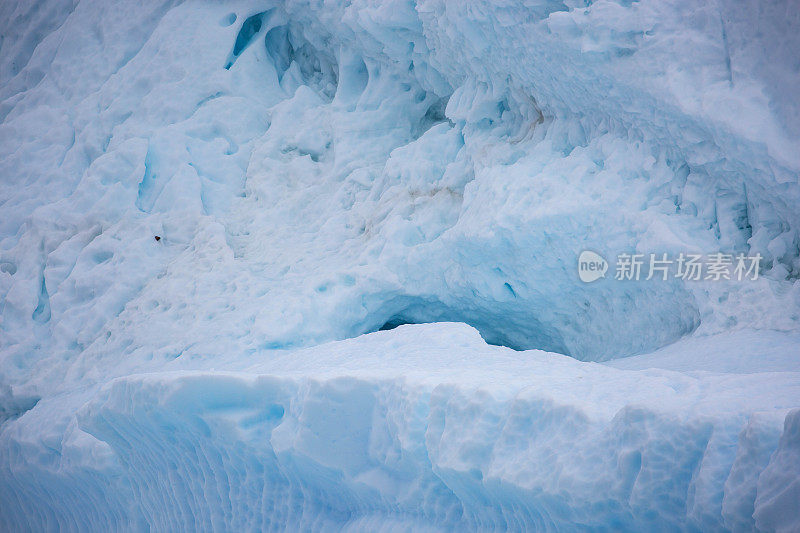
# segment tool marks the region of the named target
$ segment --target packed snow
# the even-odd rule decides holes
[[[116,0],[8,1],[0,3],[0,530],[631,530],[800,531],[800,10],[795,1],[607,0],[418,0]],[[621,254],[743,254],[762,257],[757,280],[617,280],[613,271],[589,284],[578,279],[578,255],[588,249],[609,260]]]

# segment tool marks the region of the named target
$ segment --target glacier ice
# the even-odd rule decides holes
[[[0,489],[5,525],[34,524],[80,529],[146,528],[338,530],[415,529],[561,529],[568,527],[623,530],[753,528],[753,510],[757,527],[793,529],[791,504],[796,493],[798,408],[800,366],[795,353],[796,339],[784,340],[781,374],[621,370],[542,351],[519,352],[486,345],[475,330],[460,323],[412,325],[297,351],[281,352],[254,364],[250,357],[227,363],[227,370],[174,370],[123,376],[90,391],[42,399],[33,410],[3,431],[0,461],[5,482]],[[721,358],[751,355],[741,350],[710,353]]]
[[[800,11],[792,1],[667,1],[227,0],[43,0],[0,4],[0,530],[227,529],[559,529],[800,530],[800,98]],[[764,267],[757,281],[580,282],[574,265],[585,248],[609,258],[619,253],[759,253]]]

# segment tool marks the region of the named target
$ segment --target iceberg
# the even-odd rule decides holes
[[[800,282],[800,12],[792,1],[520,0],[457,2],[442,0],[139,0],[43,0],[0,4],[0,530],[53,530],[627,530],[800,530]],[[690,279],[674,273],[690,255],[731,269]],[[642,259],[642,276],[622,272],[622,257]],[[737,258],[759,260],[746,276],[735,276]],[[653,276],[658,257],[673,270]],[[584,258],[594,275],[578,275]]]

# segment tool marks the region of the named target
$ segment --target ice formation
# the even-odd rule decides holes
[[[800,10],[795,1],[559,0],[241,0],[43,0],[0,3],[0,530],[633,530],[800,531]],[[743,253],[764,258],[757,281],[579,281],[577,255],[588,248],[607,259],[621,253]]]

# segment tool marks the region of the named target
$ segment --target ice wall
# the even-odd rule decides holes
[[[150,529],[155,530],[479,531],[646,530],[793,530],[800,524],[795,506],[800,452],[797,430],[799,421],[800,371],[794,352],[797,335],[787,343],[772,343],[774,355],[781,355],[780,374],[620,370],[541,351],[517,352],[484,344],[476,331],[463,324],[416,325],[271,357],[263,362],[227,361],[227,371],[187,370],[177,360],[171,371],[122,377],[90,392],[46,399],[0,433],[0,525],[5,530],[34,528],[66,530]],[[717,360],[750,354],[740,350],[702,349]]]
[[[793,336],[799,325],[800,132],[797,128],[800,36],[795,2],[607,1],[353,1],[49,1],[0,4],[0,415],[5,471],[17,475],[28,460],[38,466],[4,493],[6,499],[42,495],[27,483],[66,487],[54,504],[66,514],[77,479],[109,475],[93,462],[133,460],[111,438],[81,406],[99,405],[107,387],[122,387],[136,373],[222,369],[407,323],[455,321],[470,324],[489,342],[517,349],[542,349],[596,362],[654,351],[677,341],[762,330]],[[619,253],[741,252],[765,257],[758,282],[579,282],[575,260],[584,248],[612,258]],[[786,400],[769,413],[769,444],[754,444],[761,469],[784,433],[781,456],[792,465],[796,446]],[[745,495],[727,501],[735,520],[714,506],[709,524],[755,523],[756,492],[750,484]],[[71,478],[57,454],[77,424],[84,424],[75,445],[87,469]],[[124,508],[130,494],[117,492],[121,507],[98,521],[169,524]],[[731,446],[752,410],[744,407],[726,420],[726,446]],[[783,496],[767,497],[782,469],[774,465],[757,495],[766,510]],[[131,406],[111,408],[129,429],[141,423]],[[707,481],[720,503],[725,467]],[[642,526],[645,507],[625,515],[625,524]],[[675,514],[669,525],[706,523]],[[548,505],[525,515],[535,520],[551,512]],[[748,373],[758,366],[745,357]],[[393,333],[400,343],[408,329]]]

